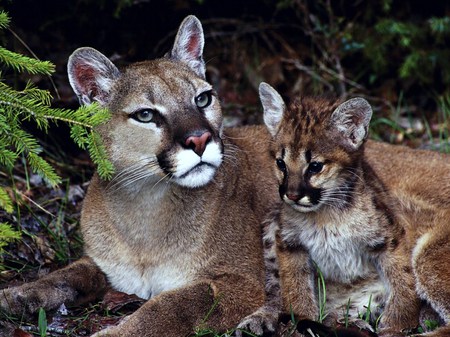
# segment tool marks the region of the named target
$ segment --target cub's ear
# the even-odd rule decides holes
[[[81,104],[90,104],[95,101],[103,105],[107,103],[109,99],[110,91],[112,85],[115,80],[120,77],[120,73],[116,66],[105,56],[93,48],[84,47],[75,50],[69,58],[68,63],[68,73],[69,81]]]
[[[259,87],[259,96],[263,107],[264,115],[264,121],[268,129],[272,136],[276,135],[286,107],[284,101],[276,90],[268,84],[264,82],[262,82]]]
[[[166,56],[172,60],[184,62],[186,64],[199,76],[204,79],[205,77],[205,64],[202,56],[204,44],[204,36],[202,26],[199,20],[195,16],[191,15],[184,19],[180,26],[172,49]]]
[[[372,109],[369,103],[364,98],[353,98],[339,105],[333,113],[331,117],[331,127],[336,128],[343,137],[344,145],[348,146],[353,150],[359,149],[368,134],[368,129],[372,113]]]

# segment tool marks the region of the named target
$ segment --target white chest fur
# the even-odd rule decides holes
[[[90,225],[83,228],[86,252],[96,263],[107,276],[108,280],[115,289],[147,299],[165,291],[181,287],[193,281],[204,262],[199,254],[204,244],[204,240],[202,227],[193,215],[183,211],[181,206],[172,205],[170,200],[176,196],[167,194],[167,190],[149,189],[141,189],[130,198],[123,198],[124,193],[111,194],[109,199],[103,198],[103,204],[107,205],[104,212],[95,211],[86,216],[84,223]],[[94,225],[100,223],[104,225]]]
[[[96,261],[102,269],[108,276],[108,280],[115,289],[130,294],[135,294],[142,298],[147,299],[157,295],[162,292],[178,288],[183,286],[191,281],[191,273],[185,268],[177,263],[171,263],[167,260],[164,264],[157,266],[149,266],[145,269],[141,266],[134,265],[127,261],[123,263],[111,263],[108,261]]]
[[[331,280],[345,283],[349,283],[358,278],[364,277],[374,269],[373,263],[367,250],[367,242],[374,240],[374,235],[370,230],[370,226],[361,226],[362,223],[368,223],[370,219],[364,219],[357,215],[343,218],[332,222],[317,224],[312,217],[305,216],[301,213],[293,210],[288,212],[287,220],[285,219],[281,232],[282,237],[289,242],[295,242],[305,247],[325,278]]]

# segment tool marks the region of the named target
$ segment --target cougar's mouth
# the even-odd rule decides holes
[[[199,174],[204,170],[205,166],[209,167],[213,169],[217,169],[217,167],[209,163],[202,161],[196,165],[191,169],[178,177],[180,179],[182,179],[186,177],[191,174]]]
[[[174,168],[173,181],[182,186],[193,188],[203,186],[211,181],[222,162],[222,156],[221,147],[219,144],[210,142],[207,146],[205,150],[201,157],[200,157],[191,150],[183,150],[176,155]]]

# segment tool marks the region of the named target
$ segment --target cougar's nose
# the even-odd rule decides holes
[[[191,135],[185,139],[185,146],[188,148],[192,149],[197,155],[201,157],[205,150],[206,146],[208,143],[212,138],[212,137],[211,133],[209,131],[198,134]]]

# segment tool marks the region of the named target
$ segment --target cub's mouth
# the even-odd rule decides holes
[[[311,212],[315,211],[319,209],[321,205],[320,194],[314,195],[313,196],[309,195],[304,195],[302,196],[298,195],[284,194],[282,198],[284,202],[290,206],[297,211],[302,212]]]

